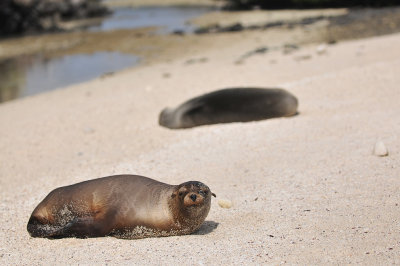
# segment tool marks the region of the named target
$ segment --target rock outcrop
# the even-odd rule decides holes
[[[100,16],[107,14],[109,12],[107,8],[101,4],[101,0],[0,0],[0,36],[12,35],[30,32],[37,32],[58,30],[58,23],[63,20],[84,18]]]

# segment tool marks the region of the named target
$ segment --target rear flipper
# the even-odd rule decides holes
[[[97,221],[91,217],[84,217],[82,218],[75,218],[71,221],[65,225],[61,226],[57,226],[49,224],[43,224],[35,218],[31,218],[28,223],[27,227],[28,231],[32,237],[54,238],[73,237],[81,238],[94,237],[106,236],[109,232],[108,226],[105,220],[101,221]]]

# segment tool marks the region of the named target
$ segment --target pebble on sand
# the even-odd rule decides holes
[[[386,147],[382,141],[377,141],[374,148],[374,155],[382,157],[387,156],[388,156],[389,153]]]
[[[322,44],[318,46],[316,50],[317,54],[320,55],[325,54],[327,51],[327,46],[326,44]]]
[[[222,208],[231,208],[233,204],[232,203],[230,200],[225,199],[221,199],[219,200],[218,201],[218,205]]]

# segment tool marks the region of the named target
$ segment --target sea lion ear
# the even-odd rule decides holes
[[[171,198],[172,198],[176,197],[177,193],[176,191],[172,193]]]
[[[181,189],[180,187],[178,191],[181,193],[184,193],[188,191],[189,190],[185,187],[187,186],[182,186]]]
[[[212,195],[212,196],[216,197],[216,194],[215,193],[211,193]]]

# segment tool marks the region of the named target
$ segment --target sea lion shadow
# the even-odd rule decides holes
[[[193,235],[205,235],[210,233],[216,229],[218,227],[219,223],[212,221],[205,221],[201,227],[195,232],[194,231]]]

